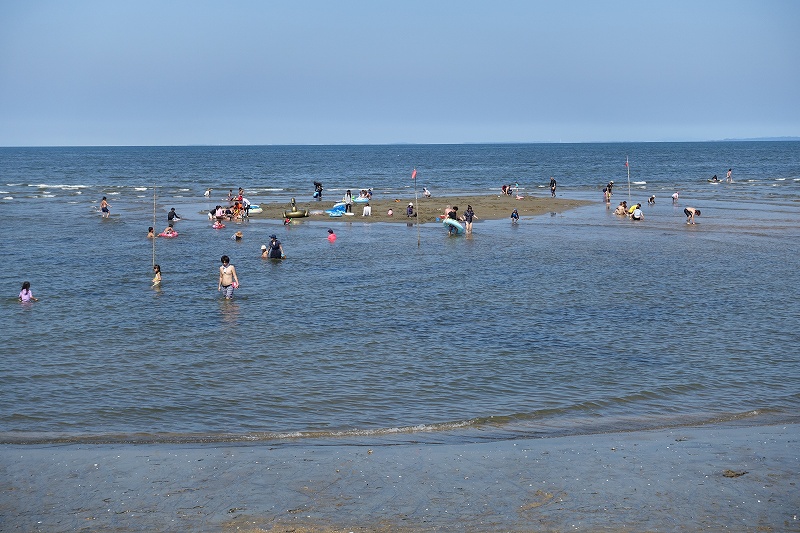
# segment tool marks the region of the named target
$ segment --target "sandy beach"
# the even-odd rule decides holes
[[[313,445],[303,441],[275,444],[31,445],[0,446],[0,529],[4,531],[224,531],[337,532],[360,531],[664,531],[800,531],[800,493],[797,486],[800,469],[799,424],[751,427],[723,425],[456,445],[370,444]]]
[[[410,220],[406,215],[407,204],[412,203],[421,223],[434,222],[438,216],[443,216],[445,206],[457,206],[459,214],[463,214],[468,205],[472,206],[477,218],[476,222],[482,220],[509,218],[513,209],[517,209],[520,217],[535,216],[551,212],[560,212],[592,203],[588,201],[560,198],[526,196],[521,199],[506,195],[487,195],[483,196],[467,196],[420,198],[416,200],[413,196],[401,198],[383,199],[374,199],[369,202],[372,212],[371,216],[362,216],[364,204],[353,203],[353,217],[331,218],[323,211],[331,208],[338,198],[326,197],[321,201],[296,201],[297,210],[309,210],[309,220],[346,220],[351,218],[366,222],[399,222],[406,223]],[[282,219],[284,211],[292,210],[290,204],[260,203],[263,213],[251,215],[251,218],[259,218]],[[393,215],[386,214],[391,208]]]

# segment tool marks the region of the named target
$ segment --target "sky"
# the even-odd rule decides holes
[[[800,0],[541,1],[535,0],[285,0],[128,0],[0,0],[0,146],[214,145],[692,141],[800,135]]]

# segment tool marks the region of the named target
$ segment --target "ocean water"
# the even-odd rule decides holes
[[[0,333],[0,442],[154,442],[247,441],[286,442],[456,442],[639,429],[738,420],[743,424],[795,420],[800,406],[800,318],[798,258],[800,249],[800,142],[731,142],[727,143],[200,147],[0,148],[0,205],[5,215]],[[459,194],[497,194],[502,183],[517,183],[527,195],[549,196],[549,176],[557,178],[559,196],[595,201],[587,207],[520,220],[477,221],[472,237],[449,238],[441,226],[310,219],[284,228],[280,221],[255,219],[214,232],[202,212],[240,185],[254,204],[310,198],[314,179],[324,183],[326,208],[347,189],[373,188],[378,198],[414,198],[414,186],[431,188],[436,198]],[[658,199],[638,225],[611,215],[599,191],[610,179],[615,181],[613,204],[629,197],[626,156],[630,162],[630,199],[644,203],[652,193]],[[216,291],[219,257],[229,254],[242,283],[231,302]],[[146,240],[146,227],[164,228],[169,207],[181,214],[178,239]],[[276,232],[289,258],[281,262],[261,261],[259,247]],[[15,299],[24,279],[41,301],[22,305]],[[696,226],[685,225],[684,205],[703,210]],[[162,287],[150,287],[153,258],[163,269]],[[97,209],[102,195],[112,203],[112,217],[102,220]],[[732,167],[734,184],[708,184],[710,175],[723,176]],[[340,236],[333,245],[325,239],[329,226]],[[230,238],[238,229],[246,235],[240,243]],[[679,190],[677,206],[668,196]]]

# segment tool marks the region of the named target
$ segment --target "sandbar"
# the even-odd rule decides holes
[[[464,196],[421,198],[408,197],[387,199],[374,199],[370,201],[371,216],[363,216],[363,208],[365,204],[354,203],[352,209],[353,215],[334,219],[323,212],[331,208],[337,200],[323,198],[323,201],[296,201],[297,210],[310,211],[309,220],[342,220],[355,219],[366,222],[407,222],[416,218],[409,219],[406,214],[407,204],[412,203],[420,223],[434,222],[437,217],[442,217],[446,206],[457,206],[459,215],[464,213],[468,205],[472,206],[478,221],[509,218],[513,209],[517,209],[520,217],[535,216],[553,212],[559,213],[574,208],[595,203],[589,201],[564,198],[526,196],[521,199],[506,195],[474,195]],[[284,211],[291,211],[291,203],[259,203],[264,212],[257,214],[252,214],[250,218],[282,219]],[[387,215],[390,209],[394,212],[392,216]]]

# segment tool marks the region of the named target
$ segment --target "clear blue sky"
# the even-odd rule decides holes
[[[222,1],[156,0],[1,0],[0,5],[0,146],[75,145],[301,144],[644,141],[693,140],[773,136],[800,136],[800,0],[541,1],[351,0]]]

